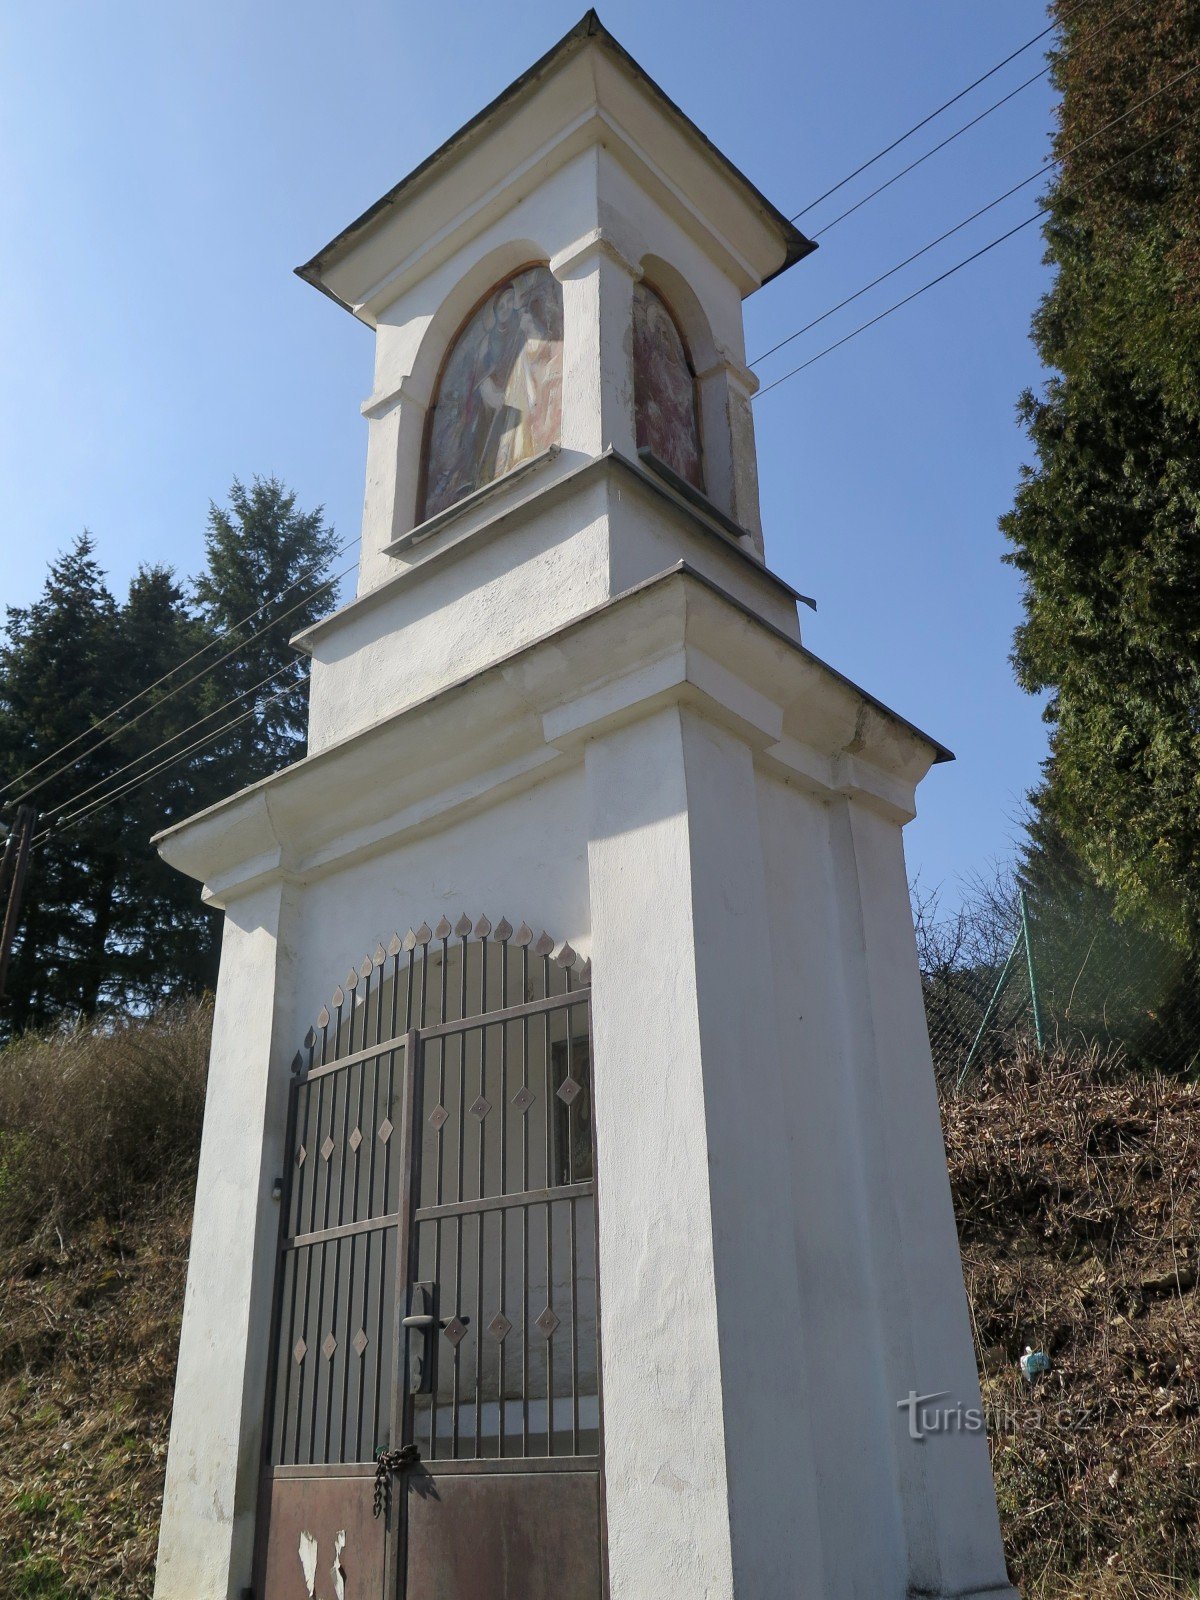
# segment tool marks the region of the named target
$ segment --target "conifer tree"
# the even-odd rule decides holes
[[[188,684],[221,649],[212,647],[191,666],[175,670],[210,642],[211,635],[187,604],[185,591],[170,569],[159,566],[138,569],[118,618],[119,658],[114,664],[114,692],[121,704],[161,678],[166,680],[143,699],[134,699],[115,742],[123,770],[112,783],[132,786],[104,808],[126,845],[110,944],[105,999],[145,1007],[179,994],[198,992],[215,983],[220,916],[201,904],[194,883],[164,863],[150,843],[152,835],[207,805],[220,794],[220,779],[205,746],[190,750],[225,721],[228,711],[204,720],[211,688],[203,676]]]
[[[303,754],[307,703],[303,665],[287,640],[333,606],[328,566],[336,544],[321,510],[304,513],[277,479],[255,480],[249,489],[234,481],[228,508],[210,508],[206,569],[189,594],[167,567],[142,567],[120,607],[109,590],[87,533],[51,565],[43,594],[28,608],[10,608],[0,651],[0,780],[9,806],[26,797],[40,812],[39,832],[49,832],[36,849],[0,1024],[7,1031],[117,1006],[142,1008],[208,986],[215,979],[219,917],[202,906],[194,883],[163,864],[150,842],[152,834]]]
[[[1099,0],[1084,7],[1056,0],[1062,40],[1053,67],[1062,98],[1055,149],[1064,157],[1051,191],[1045,235],[1055,280],[1034,321],[1034,341],[1052,375],[1042,394],[1025,394],[1019,408],[1037,453],[1001,526],[1014,548],[1006,558],[1023,574],[1025,619],[1017,631],[1013,658],[1020,683],[1030,691],[1047,691],[1052,753],[1038,809],[1105,890],[1117,915],[1136,918],[1194,955],[1200,950],[1200,383],[1200,71],[1200,8],[1189,0]]]
[[[273,679],[237,708],[256,706],[259,714],[243,722],[215,747],[210,763],[221,770],[221,790],[226,793],[260,778],[304,754],[307,713],[305,665],[288,642],[294,634],[334,608],[329,566],[338,546],[321,507],[306,513],[297,508],[295,495],[275,478],[255,478],[248,488],[234,479],[227,507],[211,504],[206,538],[207,568],[193,587],[203,623],[215,635],[257,612],[254,622],[238,630],[213,652],[216,657],[233,648],[231,658],[213,669],[208,694],[215,705]]]
[[[0,783],[7,785],[89,729],[111,709],[119,624],[117,608],[94,556],[94,540],[86,533],[51,564],[42,595],[28,608],[8,608],[6,636],[0,647]],[[121,840],[110,819],[100,816],[43,843],[36,852],[25,895],[20,935],[8,976],[7,1021],[15,1029],[42,1022],[65,1011],[94,1009],[103,985],[107,945],[115,912],[122,858]],[[63,776],[51,776],[62,763],[55,759],[7,791],[7,802],[29,794],[29,803],[45,814],[74,794],[108,777],[121,762],[111,745],[97,752],[84,740]]]

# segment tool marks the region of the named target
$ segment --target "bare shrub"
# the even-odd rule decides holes
[[[114,1020],[25,1035],[0,1050],[0,1236],[12,1241],[42,1229],[67,1228],[92,1217],[115,1220],[194,1177],[203,1112],[212,1006],[206,1000],[178,1004],[149,1017]]]

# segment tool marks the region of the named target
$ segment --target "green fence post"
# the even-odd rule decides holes
[[[1026,955],[1031,1003],[1037,1044],[1040,1052],[1044,1047],[1044,1041],[1039,999],[1035,973],[1035,966],[1030,935],[1025,892],[1021,889],[1019,896],[1022,935],[1024,942]]]
[[[961,1087],[989,1024],[998,1006],[1009,977],[1014,959],[1025,937],[1024,925],[1016,936],[1007,957],[969,1052],[956,1082],[956,1089]]]

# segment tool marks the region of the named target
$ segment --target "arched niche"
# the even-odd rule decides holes
[[[699,399],[694,365],[680,325],[669,303],[654,283],[643,278],[633,286],[633,336],[635,427],[637,445],[698,490],[704,490],[703,450],[701,440]]]
[[[563,313],[562,287],[545,264],[528,261],[490,285],[462,320],[444,355],[425,422],[419,517],[424,521],[558,442],[561,430]]]

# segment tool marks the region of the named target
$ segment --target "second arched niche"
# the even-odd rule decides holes
[[[646,451],[697,490],[704,488],[695,379],[683,337],[664,299],[646,283],[639,281],[634,287],[633,309],[636,436],[639,451]]]

